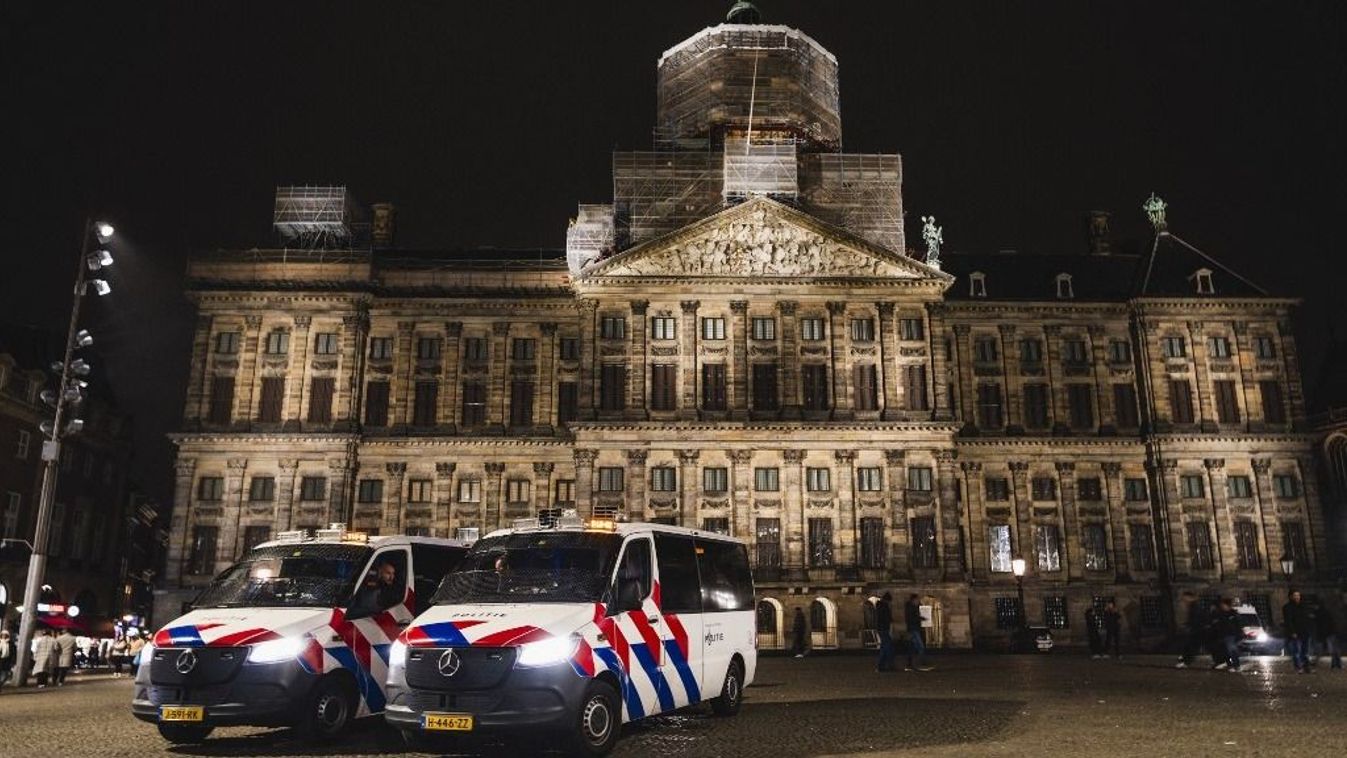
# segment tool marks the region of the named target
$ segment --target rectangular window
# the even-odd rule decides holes
[[[1221,423],[1237,423],[1241,420],[1234,381],[1228,380],[1218,380],[1213,382],[1214,393],[1216,402],[1218,419]]]
[[[624,490],[624,469],[621,467],[599,467],[599,492],[620,492]]]
[[[998,629],[1016,629],[1022,626],[1023,613],[1018,598],[1012,597],[995,597],[996,624]]]
[[[1048,387],[1044,384],[1025,384],[1024,389],[1024,423],[1027,428],[1034,429],[1043,429],[1049,427],[1048,400]]]
[[[607,411],[617,411],[625,409],[626,404],[625,397],[627,372],[625,364],[606,364],[601,367],[600,385],[601,393],[601,409]]]
[[[1148,500],[1148,488],[1146,478],[1126,478],[1124,481],[1124,497],[1127,502],[1143,502]]]
[[[1237,520],[1234,524],[1235,539],[1238,563],[1240,569],[1257,569],[1261,567],[1261,557],[1258,547],[1258,537],[1256,524],[1252,521],[1242,520]]]
[[[806,364],[801,367],[802,375],[803,403],[805,410],[827,410],[830,406],[830,398],[828,392],[827,366],[818,364]]]
[[[650,398],[650,406],[652,410],[670,411],[677,409],[677,380],[678,366],[674,364],[656,364],[651,367]]]
[[[217,376],[212,379],[211,386],[211,393],[208,420],[211,424],[226,425],[231,423],[232,419],[235,385],[235,379],[230,376]]]
[[[1031,481],[1031,492],[1033,501],[1052,501],[1056,499],[1056,480],[1050,477],[1034,477]]]
[[[193,537],[187,573],[195,575],[214,575],[218,543],[218,527],[212,526],[196,526],[193,530]]]
[[[330,424],[332,420],[332,406],[335,389],[335,380],[330,377],[318,377],[311,380],[308,416],[308,422],[319,424]]]
[[[267,335],[265,346],[265,353],[271,355],[282,355],[288,353],[289,337],[289,332],[282,330],[274,330]]]
[[[650,487],[653,492],[672,492],[677,490],[677,477],[675,468],[667,466],[660,466],[651,468],[650,477]]]
[[[561,337],[559,343],[560,360],[564,361],[576,361],[580,359],[580,339],[573,337]]]
[[[267,502],[275,500],[275,478],[267,476],[255,476],[250,480],[249,489],[249,500],[253,502]]]
[[[1020,341],[1020,359],[1022,363],[1031,364],[1041,364],[1043,357],[1043,345],[1042,340],[1035,338],[1025,338]]]
[[[978,402],[978,426],[984,429],[997,429],[1003,425],[1003,419],[1001,399],[1001,389],[999,384],[991,383],[982,383],[977,386]]]
[[[369,357],[373,360],[387,360],[392,358],[393,350],[393,338],[384,336],[385,337],[371,337],[369,341]]]
[[[416,348],[416,356],[418,360],[425,361],[438,360],[441,355],[441,346],[442,342],[439,337],[421,337],[417,339]]]
[[[1229,498],[1251,498],[1253,493],[1251,483],[1249,477],[1240,475],[1241,476],[1230,476],[1227,480],[1227,494]]]
[[[780,520],[776,518],[757,518],[755,524],[755,538],[757,566],[761,568],[779,568],[781,564],[780,535]]]
[[[301,479],[300,501],[308,502],[321,501],[325,499],[327,487],[327,481],[326,477],[313,476],[306,476]]]
[[[979,336],[974,341],[974,361],[982,363],[988,363],[998,361],[998,351],[996,338],[988,336]]]
[[[1099,501],[1103,499],[1101,482],[1100,478],[1091,477],[1087,478],[1081,478],[1077,480],[1077,491],[1078,499],[1084,501]]]
[[[1280,382],[1276,380],[1260,380],[1259,384],[1264,420],[1269,423],[1282,424],[1286,423],[1286,414],[1283,402]]]
[[[1303,524],[1296,522],[1282,522],[1281,527],[1283,542],[1283,554],[1294,561],[1296,570],[1302,570],[1311,568]]]
[[[927,397],[926,374],[925,365],[909,365],[904,368],[905,388],[905,409],[911,411],[927,410],[928,406]]]
[[[1002,477],[996,478],[987,478],[985,481],[985,499],[988,501],[998,502],[1009,501],[1010,497],[1010,488],[1008,480]]]
[[[1188,522],[1185,526],[1192,570],[1210,570],[1214,567],[1209,528],[1207,522]]]
[[[800,320],[800,336],[802,341],[822,341],[825,337],[824,319],[817,317],[805,317]]]
[[[933,488],[933,472],[930,467],[918,466],[910,466],[907,470],[907,490],[914,492],[931,492]]]
[[[514,361],[532,361],[536,359],[536,352],[537,340],[532,338],[513,338],[511,344],[511,356]]]
[[[357,502],[362,503],[381,503],[383,499],[383,481],[379,479],[363,479],[358,482],[357,495]]]
[[[1276,351],[1274,339],[1267,335],[1259,335],[1254,337],[1253,342],[1254,353],[1256,358],[1263,359],[1272,359],[1276,357]]]
[[[873,319],[867,318],[854,318],[850,320],[851,338],[853,342],[866,342],[873,341],[875,337],[875,324]]]
[[[1109,342],[1109,361],[1114,364],[1126,364],[1131,362],[1130,345],[1129,341],[1116,339]]]
[[[213,502],[223,500],[223,491],[224,481],[222,477],[203,477],[199,480],[198,489],[198,500]]]
[[[878,393],[877,366],[871,364],[862,364],[854,366],[855,409],[864,411],[877,410],[879,402]]]
[[[676,339],[676,330],[677,318],[670,316],[661,316],[652,318],[651,323],[651,339],[654,340],[664,341]]]
[[[214,351],[218,354],[227,355],[238,354],[241,335],[238,331],[218,332],[215,337]]]
[[[702,526],[702,530],[716,534],[729,535],[730,531],[729,519],[724,517],[708,517],[703,519]]]
[[[462,422],[465,427],[472,427],[484,425],[486,421],[486,387],[484,383],[478,382],[465,382],[462,387]]]
[[[755,491],[764,492],[772,492],[779,491],[779,468],[760,467],[754,469],[754,487]]]
[[[988,526],[988,537],[990,560],[990,571],[997,573],[1012,573],[1012,559],[1011,526],[1002,524]]]
[[[1194,418],[1193,401],[1189,382],[1185,380],[1169,380],[1171,415],[1172,421],[1177,424],[1193,424]]]
[[[575,420],[578,416],[578,384],[574,382],[559,382],[558,387],[558,423],[565,424]]]
[[[1166,627],[1165,620],[1163,597],[1156,595],[1142,595],[1140,599],[1139,618],[1141,626],[1148,629],[1162,629]]]
[[[608,340],[625,339],[626,335],[625,329],[626,323],[625,317],[617,316],[602,316],[600,323],[600,338]]]
[[[339,351],[339,347],[338,334],[334,333],[319,333],[315,334],[314,351],[316,355],[336,355]]]
[[[1106,530],[1103,524],[1088,523],[1083,525],[1082,538],[1082,546],[1084,550],[1085,569],[1095,571],[1103,571],[1109,568]]]
[[[726,365],[719,363],[708,363],[702,365],[702,406],[704,410],[713,411],[724,411],[727,407]]]
[[[701,319],[702,331],[702,338],[706,340],[721,340],[725,339],[725,317],[704,317]]]
[[[1166,358],[1179,358],[1186,357],[1186,345],[1185,338],[1181,336],[1168,336],[1163,338],[1161,343],[1162,355]]]
[[[857,485],[858,491],[867,492],[878,492],[882,491],[882,473],[880,467],[861,467],[856,469]]]
[[[1038,525],[1035,530],[1035,551],[1037,568],[1041,571],[1060,571],[1061,537],[1057,525]]]
[[[510,479],[506,481],[506,503],[518,505],[530,503],[531,498],[531,482],[526,479]]]
[[[1273,478],[1274,490],[1277,498],[1282,499],[1293,499],[1299,497],[1300,493],[1299,483],[1297,479],[1294,475],[1286,474],[1275,474]]]
[[[935,523],[933,517],[917,517],[910,520],[910,534],[912,542],[912,564],[914,568],[922,568],[931,569],[936,568],[937,560]]]
[[[483,361],[487,359],[488,355],[487,340],[483,337],[468,337],[463,339],[463,356],[466,361]]]
[[[560,479],[555,482],[554,489],[554,505],[559,506],[563,505],[574,504],[575,500],[575,479]]]
[[[1205,494],[1204,480],[1202,475],[1193,475],[1184,475],[1180,477],[1180,495],[1184,498],[1203,498]]]
[[[898,321],[899,327],[899,336],[902,341],[917,341],[925,339],[924,332],[924,321],[920,318],[903,318]]]
[[[752,367],[752,383],[753,405],[754,410],[771,411],[778,410],[780,406],[777,382],[778,372],[778,367],[776,363],[754,363]]]
[[[429,427],[436,425],[438,396],[438,383],[433,381],[417,381],[415,385],[414,396],[413,425],[421,427]]]
[[[373,427],[382,427],[388,425],[389,394],[389,383],[384,381],[372,381],[367,384],[365,404],[365,425]]]
[[[428,479],[410,479],[408,482],[407,502],[413,504],[421,504],[431,502],[432,496],[432,481]]]
[[[242,549],[242,554],[246,554],[258,545],[270,540],[271,527],[267,525],[247,525],[244,530]]]
[[[1093,386],[1086,384],[1067,384],[1071,424],[1072,428],[1084,430],[1094,427],[1093,400]]]
[[[1228,338],[1221,336],[1209,338],[1209,345],[1210,357],[1217,358],[1229,358],[1231,355],[1231,344]]]
[[[1139,427],[1139,420],[1135,387],[1130,384],[1113,384],[1115,421],[1118,427],[1125,429],[1134,429]]]
[[[810,467],[806,469],[806,477],[807,491],[812,492],[826,492],[831,491],[830,474],[830,469],[822,467]]]
[[[470,545],[480,538],[480,527],[456,527],[454,531],[454,539],[458,540]]]
[[[1129,547],[1133,570],[1140,571],[1153,571],[1155,567],[1155,555],[1153,546],[1151,526],[1147,524],[1128,524],[1130,543]]]
[[[1044,623],[1050,629],[1065,629],[1069,627],[1069,618],[1066,597],[1059,595],[1043,597],[1044,615]]]
[[[1064,340],[1062,346],[1063,350],[1062,357],[1063,363],[1076,365],[1080,365],[1088,363],[1087,350],[1086,345],[1084,340],[1077,338],[1069,338]]]
[[[276,423],[281,421],[284,399],[285,379],[281,377],[263,377],[261,386],[258,421],[266,423]]]
[[[728,487],[728,470],[724,467],[707,467],[703,469],[703,490],[707,493],[722,493],[727,491]]]
[[[481,481],[478,479],[464,479],[459,481],[458,494],[458,501],[461,503],[477,503],[481,501]]]
[[[751,338],[754,340],[776,340],[776,322],[774,318],[768,317],[753,317],[751,320]]]
[[[883,568],[886,564],[886,543],[883,518],[875,517],[860,518],[860,566],[867,568]]]
[[[534,394],[534,382],[524,380],[516,380],[511,382],[510,421],[510,426],[518,428],[529,427],[533,425]]]
[[[18,430],[15,451],[15,458],[23,460],[28,460],[31,441],[31,434],[28,430]]]
[[[809,555],[809,566],[814,567],[829,567],[834,565],[833,554],[833,523],[831,518],[809,518],[808,523]]]

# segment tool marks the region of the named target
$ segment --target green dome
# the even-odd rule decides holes
[[[761,13],[754,3],[743,0],[737,0],[727,14],[726,19],[727,23],[748,24],[756,24],[761,22]]]

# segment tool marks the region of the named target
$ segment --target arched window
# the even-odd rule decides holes
[[[984,298],[987,296],[985,278],[985,273],[976,271],[969,274],[970,293],[970,297],[980,297]]]
[[[837,614],[835,604],[829,599],[822,597],[816,597],[811,603],[809,609],[809,623],[813,649],[835,648],[838,646],[837,637]]]
[[[1073,299],[1074,295],[1071,275],[1065,273],[1061,273],[1056,276],[1056,296],[1060,299]]]
[[[1194,283],[1197,294],[1214,294],[1214,288],[1212,276],[1212,270],[1205,268],[1201,268],[1194,272],[1189,278]]]
[[[783,608],[780,602],[773,598],[763,597],[757,605],[757,625],[758,649],[782,649],[785,645],[785,639],[781,632],[783,621]]]

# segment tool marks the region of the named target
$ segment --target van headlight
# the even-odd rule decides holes
[[[405,666],[407,654],[407,645],[400,640],[393,642],[390,648],[388,662],[390,667],[401,667]]]
[[[301,637],[285,637],[255,644],[251,646],[247,659],[248,663],[261,664],[278,663],[293,659],[303,651],[305,640]]]
[[[523,667],[539,667],[555,665],[567,661],[575,652],[579,644],[579,638],[573,635],[566,637],[555,637],[525,644],[520,646],[516,664]]]

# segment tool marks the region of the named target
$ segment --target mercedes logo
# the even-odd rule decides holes
[[[177,657],[175,663],[176,670],[181,674],[188,674],[197,666],[198,658],[195,652],[191,649],[184,649]]]
[[[444,651],[439,658],[437,664],[437,668],[440,674],[445,677],[452,677],[458,672],[461,666],[461,658],[453,648]]]

